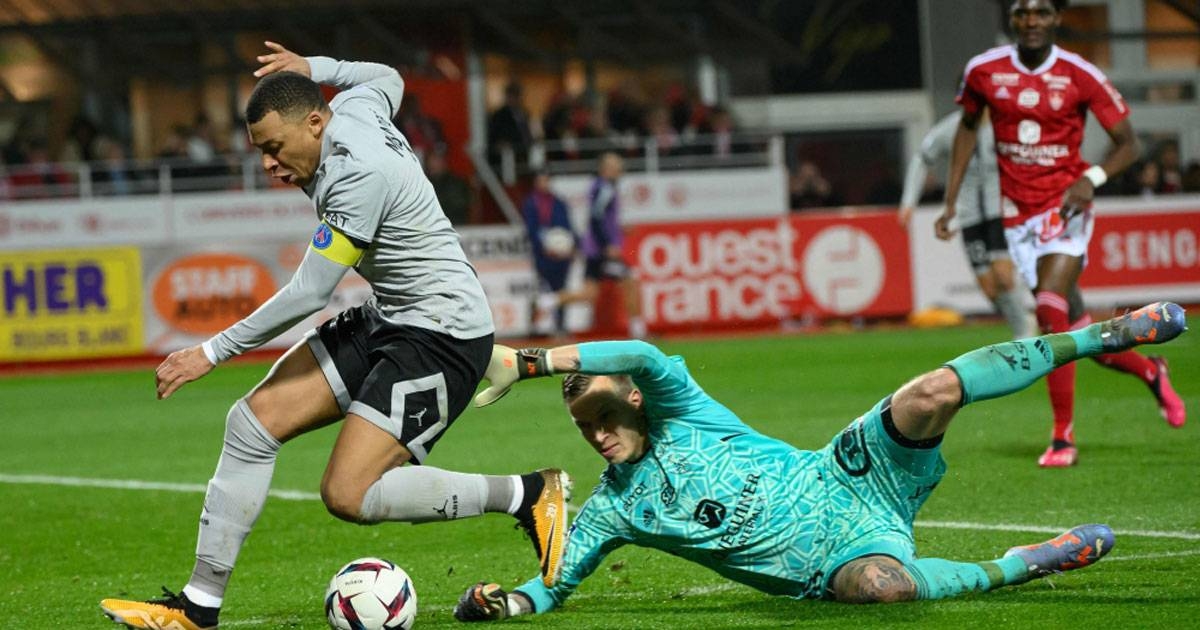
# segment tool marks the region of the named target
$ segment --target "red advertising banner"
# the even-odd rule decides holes
[[[1155,285],[1200,285],[1200,206],[1191,211],[1143,212],[1135,214],[1100,214],[1096,220],[1093,236],[1089,246],[1088,265],[1080,280],[1083,288],[1128,288]]]
[[[768,326],[790,318],[811,317],[897,316],[907,314],[912,308],[911,270],[907,232],[898,225],[894,213],[870,212],[842,214],[822,214],[741,221],[641,224],[629,229],[627,248],[639,277],[643,316],[652,330],[669,331]]]

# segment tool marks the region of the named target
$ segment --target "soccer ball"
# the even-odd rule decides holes
[[[345,565],[331,579],[325,597],[325,612],[331,627],[337,630],[409,630],[413,625],[417,609],[417,596],[412,581],[406,572],[389,561],[377,558],[360,558]]]
[[[566,258],[572,253],[575,247],[575,237],[571,231],[562,227],[551,227],[542,231],[541,236],[542,245],[543,249],[548,255],[559,258]]]

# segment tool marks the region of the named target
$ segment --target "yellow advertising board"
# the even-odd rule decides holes
[[[143,351],[141,253],[134,247],[18,251],[0,251],[0,357],[0,361],[85,358],[89,357],[137,354]]]

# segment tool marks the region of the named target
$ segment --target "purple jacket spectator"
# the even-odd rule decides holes
[[[583,240],[582,251],[585,257],[589,259],[604,258],[607,247],[623,245],[623,235],[620,225],[620,200],[616,181],[596,176],[589,192],[589,208],[588,231]]]

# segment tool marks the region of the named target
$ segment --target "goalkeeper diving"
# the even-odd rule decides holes
[[[820,451],[805,451],[757,432],[697,385],[681,357],[669,357],[650,344],[638,341],[593,342],[554,348],[517,350],[496,345],[487,375],[491,385],[475,398],[478,405],[493,404],[519,380],[563,373],[563,399],[580,434],[609,464],[568,532],[560,580],[548,588],[539,576],[510,590],[486,581],[471,585],[453,611],[461,621],[486,621],[548,611],[560,606],[609,553],[626,544],[659,549],[710,568],[727,578],[770,594],[861,603],[940,599],[1002,587],[1093,564],[1110,552],[1116,540],[1105,524],[1080,525],[1044,543],[1011,548],[999,558],[967,562],[917,556],[913,535],[915,515],[947,471],[939,448],[949,424],[960,407],[1020,391],[1057,367],[1085,357],[1170,341],[1186,331],[1185,311],[1177,304],[1160,302],[1083,329],[990,345],[967,353],[906,383],[851,423]]]

